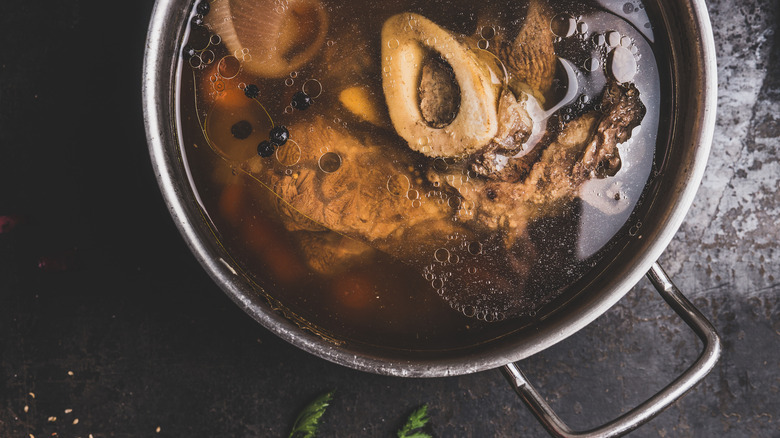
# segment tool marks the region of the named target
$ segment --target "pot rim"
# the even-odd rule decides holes
[[[695,148],[684,184],[659,230],[643,252],[635,256],[628,274],[613,282],[580,310],[575,318],[555,321],[540,326],[527,339],[490,349],[488,353],[476,352],[454,358],[439,358],[420,360],[390,360],[383,356],[333,344],[301,328],[286,318],[274,312],[257,296],[244,290],[236,272],[211,248],[204,242],[196,224],[203,219],[189,212],[187,194],[175,177],[174,167],[182,165],[165,145],[176,136],[168,132],[174,124],[168,107],[170,88],[163,86],[174,77],[170,69],[171,57],[165,55],[166,35],[180,31],[172,25],[170,18],[178,4],[185,3],[178,0],[157,0],[150,21],[142,75],[142,100],[147,140],[154,170],[163,196],[175,223],[195,257],[222,290],[247,313],[266,328],[293,345],[319,357],[347,367],[378,374],[406,377],[436,377],[466,374],[496,368],[528,357],[555,344],[578,331],[604,313],[629,291],[651,267],[671,241],[690,208],[704,173],[714,131],[717,99],[717,75],[714,39],[709,18],[704,0],[690,0],[687,4],[692,32],[699,38],[689,42],[695,46],[691,52],[699,56],[698,63],[703,68],[695,74],[700,82],[699,109],[696,119],[698,130],[691,135],[691,146]]]

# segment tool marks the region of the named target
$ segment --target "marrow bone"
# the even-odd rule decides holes
[[[447,31],[421,15],[404,12],[389,18],[382,27],[382,41],[383,88],[391,120],[398,134],[408,142],[410,148],[431,157],[454,157],[473,153],[488,144],[498,131],[497,105],[502,87],[500,68],[494,58]],[[446,84],[449,68],[454,79],[454,86]],[[454,90],[459,91],[459,106],[450,96]]]

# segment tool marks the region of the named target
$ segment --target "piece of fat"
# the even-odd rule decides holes
[[[354,86],[342,90],[339,95],[339,101],[345,108],[359,118],[375,125],[381,125],[378,106],[375,96],[365,87],[358,86]]]

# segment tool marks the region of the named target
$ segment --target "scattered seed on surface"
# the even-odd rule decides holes
[[[54,416],[50,416],[49,418],[48,416],[48,421],[51,422],[55,422],[57,419],[58,418]]]
[[[65,409],[64,412],[66,414],[70,414],[72,411],[72,409],[68,408],[69,409]]]
[[[74,376],[74,372],[73,371],[69,371],[66,373],[70,376]]]
[[[35,398],[35,394],[31,392],[29,394],[34,400]]]
[[[79,423],[79,419],[77,418],[73,420],[72,424],[75,425]]]
[[[26,414],[29,410],[29,406],[25,405],[23,409],[23,410]]]
[[[160,433],[161,429],[161,428],[159,425],[156,429],[156,433]]]

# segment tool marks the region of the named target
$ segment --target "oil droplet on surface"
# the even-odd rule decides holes
[[[282,165],[287,166],[292,166],[298,163],[300,159],[302,154],[300,146],[293,139],[288,139],[288,141],[283,145],[277,148],[275,154],[277,159]]]
[[[434,257],[438,262],[443,263],[448,261],[450,256],[450,251],[445,248],[440,248],[435,251],[434,256]]]
[[[606,40],[608,45],[612,47],[616,47],[620,44],[621,36],[619,32],[615,31],[611,31],[606,34]]]
[[[340,155],[334,152],[327,152],[320,157],[318,161],[319,168],[326,173],[332,173],[337,171],[341,167],[342,161]]]
[[[495,28],[493,26],[487,25],[489,26],[482,26],[480,29],[479,33],[482,38],[487,40],[491,39],[495,36],[496,32]]]
[[[554,35],[563,38],[568,37],[574,34],[576,30],[576,21],[571,15],[564,13],[556,15],[552,20],[551,19],[550,28]]]
[[[206,64],[210,64],[214,62],[216,56],[213,51],[209,50],[204,50],[200,55],[201,60]]]
[[[408,195],[410,187],[410,183],[409,178],[405,175],[401,174],[397,174],[389,177],[387,183],[387,188],[390,193],[396,196]]]
[[[192,57],[188,60],[190,67],[194,69],[197,69],[201,67],[203,63],[201,58],[197,55],[196,55]]]
[[[587,71],[592,72],[597,70],[600,66],[600,62],[599,60],[595,58],[591,58],[591,59],[586,60],[583,66],[583,68]]]
[[[302,91],[313,99],[318,98],[321,94],[323,90],[323,87],[319,80],[315,79],[307,79],[302,86]]]
[[[623,83],[629,82],[633,80],[637,72],[637,64],[634,56],[629,49],[621,46],[614,49],[611,53],[609,59],[609,72],[618,82]]]
[[[237,76],[240,71],[241,67],[241,63],[235,56],[231,55],[227,55],[220,59],[217,66],[217,73],[225,79],[232,79]]]
[[[447,170],[449,166],[446,161],[442,158],[436,158],[433,163],[433,167],[438,171],[442,172]]]

